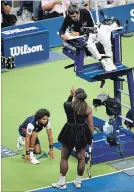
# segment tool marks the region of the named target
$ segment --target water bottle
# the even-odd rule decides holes
[[[111,125],[107,122],[106,121],[103,127],[103,138],[106,144],[108,144],[107,141],[107,136],[111,134],[112,132],[113,134],[113,126]]]
[[[110,18],[106,15],[104,15],[104,19],[107,20]]]
[[[24,9],[22,13],[22,20],[25,21],[29,21],[31,16],[29,11],[26,9]]]

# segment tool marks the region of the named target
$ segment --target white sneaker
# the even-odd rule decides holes
[[[39,160],[37,160],[34,156],[30,159],[30,163],[35,165],[40,163]]]
[[[25,145],[25,138],[21,136],[19,136],[17,140],[17,146],[18,150],[22,150],[24,145]]]
[[[74,184],[76,188],[80,189],[82,185],[82,183],[77,181],[75,181]]]
[[[103,67],[106,72],[108,72],[112,71],[111,68],[107,62],[107,60],[106,62],[103,58],[101,61]]]
[[[108,64],[111,69],[112,70],[116,70],[117,68],[114,64],[112,60],[110,59],[112,58],[107,58],[106,60]]]
[[[55,183],[52,183],[52,187],[59,189],[62,189],[63,190],[67,188],[66,183],[62,184],[59,182]]]

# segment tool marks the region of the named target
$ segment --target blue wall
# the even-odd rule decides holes
[[[60,37],[57,33],[59,30],[63,21],[63,17],[59,17],[57,18],[49,19],[41,21],[38,21],[39,24],[43,26],[49,30],[49,47],[54,47],[62,45],[62,41]]]

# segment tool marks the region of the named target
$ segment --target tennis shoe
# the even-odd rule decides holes
[[[66,183],[62,184],[59,182],[55,183],[52,183],[52,187],[59,189],[62,189],[63,190],[67,188]]]
[[[82,182],[78,181],[80,182],[76,181],[75,180],[74,184],[76,188],[80,189],[82,185]]]

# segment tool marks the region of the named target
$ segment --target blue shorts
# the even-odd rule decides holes
[[[19,133],[22,137],[26,137],[26,128],[21,128],[23,127],[19,128]],[[35,145],[39,144],[40,146],[40,142],[38,136],[36,139]]]

